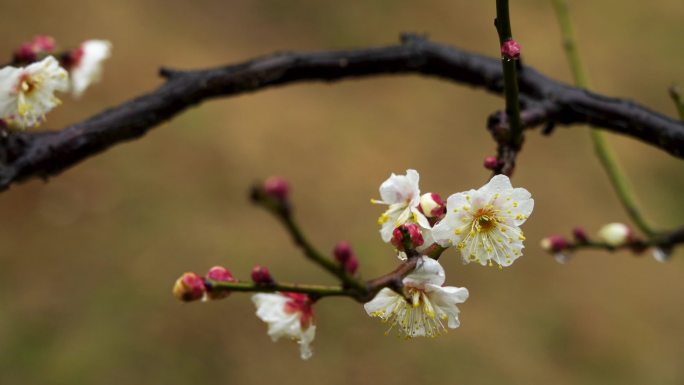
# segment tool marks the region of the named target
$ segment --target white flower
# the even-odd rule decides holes
[[[313,325],[313,311],[311,302],[309,298],[306,294],[283,292],[279,292],[274,294],[256,294],[252,296],[252,300],[257,308],[256,315],[262,320],[268,324],[268,334],[274,342],[283,336],[294,340],[300,345],[301,358],[306,360],[312,356],[312,350],[310,345],[315,336],[315,325]]]
[[[53,56],[48,56],[41,61],[31,64],[25,68],[17,68],[10,66],[5,67],[0,70],[0,118],[16,122],[22,127],[32,127],[41,123],[44,119],[45,114],[62,102],[54,96],[55,91],[66,91],[68,87],[68,74]]]
[[[405,297],[387,288],[383,288],[372,300],[364,305],[366,312],[372,317],[377,317],[391,325],[386,334],[396,327],[399,333],[407,338],[422,336],[435,337],[450,328],[457,328],[460,324],[458,317],[459,311],[456,305],[466,301],[469,294],[467,288],[449,287],[441,287],[445,280],[444,270],[436,260],[423,256],[418,262],[415,270],[403,279],[404,291],[406,296],[411,299],[411,303],[406,302]]]
[[[427,219],[419,210],[418,207],[420,203],[419,176],[417,171],[410,169],[406,171],[406,175],[397,175],[393,174],[385,181],[381,185],[379,189],[381,200],[371,200],[372,203],[389,205],[389,208],[379,217],[378,222],[381,226],[380,232],[383,241],[387,243],[391,241],[392,237],[392,233],[395,228],[407,222],[411,221],[418,224],[424,228],[431,228]]]
[[[496,175],[484,186],[479,189],[453,194],[447,199],[447,209],[445,218],[433,227],[433,236],[442,247],[457,246],[465,262],[476,261],[483,265],[497,263],[501,266],[509,266],[516,259],[522,255],[524,236],[519,226],[523,224],[532,212],[534,203],[530,193],[525,189],[512,187],[509,178],[504,175]]]
[[[71,79],[71,92],[74,97],[80,97],[85,90],[93,83],[98,82],[101,78],[103,63],[110,56],[111,50],[111,42],[104,40],[89,40],[82,43],[80,47],[71,53],[71,59],[72,61],[70,69]]]
[[[632,235],[631,229],[627,225],[620,223],[611,223],[605,225],[599,230],[598,234],[601,239],[610,246],[615,247],[621,246],[627,243],[631,239]]]

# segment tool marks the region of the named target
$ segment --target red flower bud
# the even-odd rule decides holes
[[[205,277],[209,280],[220,282],[237,282],[229,270],[221,266],[213,266],[207,273]],[[230,295],[230,291],[214,291],[210,290],[206,293],[210,299],[219,299],[224,298]]]
[[[568,247],[568,243],[566,239],[559,235],[551,235],[541,240],[541,246],[545,251],[550,252],[557,253],[567,248]]]
[[[588,236],[586,232],[583,228],[578,226],[579,227],[574,227],[572,231],[573,236],[576,242],[580,243],[584,243],[588,242]]]
[[[511,60],[518,59],[520,55],[521,49],[520,45],[513,39],[509,39],[504,42],[501,47],[501,53],[504,59]]]
[[[444,203],[442,199],[438,194],[434,193],[426,193],[421,196],[419,207],[421,212],[428,218],[436,218],[441,217],[444,213],[445,207]]]
[[[343,264],[353,256],[353,252],[349,243],[345,241],[340,241],[335,247],[333,251],[333,255],[338,263]]]
[[[264,190],[265,194],[280,201],[287,201],[289,194],[289,183],[283,178],[275,176],[267,178],[263,185]]]
[[[37,36],[32,40],[23,44],[14,52],[14,61],[25,63],[30,63],[38,60],[39,55],[50,53],[56,48],[55,40],[50,36]]]
[[[404,224],[394,229],[392,238],[391,243],[398,249],[396,250],[405,251],[404,243],[403,241],[405,232],[410,239],[411,247],[415,248],[423,245],[424,241],[418,225],[410,223],[407,224]]]
[[[203,278],[196,274],[191,272],[185,272],[175,283],[173,289],[174,296],[179,299],[187,302],[201,299],[205,296],[206,289]]]
[[[350,275],[354,275],[358,269],[359,265],[359,263],[358,259],[353,253],[350,257],[344,264],[345,271],[347,271]]]
[[[486,156],[484,160],[484,166],[485,168],[490,170],[494,170],[498,167],[500,163],[497,157],[493,156]]]
[[[275,283],[268,269],[265,266],[257,265],[252,269],[251,276],[253,282],[259,285],[271,285]]]

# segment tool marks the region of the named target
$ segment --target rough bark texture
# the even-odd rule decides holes
[[[235,65],[207,70],[188,71],[160,70],[168,81],[156,90],[98,114],[89,119],[58,131],[46,132],[8,132],[0,140],[0,190],[7,189],[11,184],[35,177],[45,178],[58,174],[72,166],[119,143],[141,137],[149,130],[188,108],[208,99],[235,95],[284,84],[308,81],[331,81],[391,74],[416,74],[435,77],[484,89],[495,94],[502,95],[503,83],[500,59],[487,57],[432,42],[414,35],[404,35],[400,45],[376,48],[310,53],[279,53]],[[602,96],[555,81],[529,67],[521,66],[519,73],[520,97],[523,108],[522,117],[525,128],[545,123],[566,125],[585,123],[634,138],[658,147],[679,158],[684,158],[684,123],[657,113],[630,101]],[[499,114],[493,114],[488,125],[495,136],[508,128],[505,119],[496,118]]]

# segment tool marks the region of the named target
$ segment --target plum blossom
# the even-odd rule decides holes
[[[504,175],[496,175],[488,183],[477,190],[471,190],[454,194],[448,198],[446,217],[433,227],[432,234],[437,242],[443,247],[456,246],[465,262],[478,262],[482,265],[492,265],[492,260],[501,266],[510,266],[522,253],[524,236],[519,227],[525,222],[533,210],[534,202],[529,192],[523,188],[513,188],[508,177]]]
[[[10,66],[5,67],[0,70],[0,118],[11,122],[15,122],[22,128],[37,126],[44,120],[44,115],[62,102],[53,94],[57,91],[65,92],[68,88],[68,73],[62,68],[54,57],[49,56],[38,62],[31,64],[24,68],[18,68]]]
[[[430,225],[426,217],[419,209],[421,197],[419,187],[419,175],[417,171],[412,169],[408,169],[405,175],[397,175],[393,174],[385,181],[381,185],[379,189],[381,200],[371,200],[372,203],[389,205],[389,208],[379,217],[378,222],[381,226],[380,234],[384,242],[388,243],[391,241],[394,229],[405,223],[410,222],[416,223],[425,229],[429,229]]]
[[[459,310],[456,304],[465,302],[469,294],[466,288],[442,286],[445,280],[445,271],[436,260],[424,256],[419,259],[415,270],[403,279],[404,291],[405,296],[397,293],[388,288],[384,288],[376,295],[374,299],[364,305],[365,309],[369,316],[378,318],[391,325],[386,334],[396,328],[399,334],[409,338],[424,336],[434,337],[447,331],[447,328],[457,328],[460,324],[458,317]],[[410,302],[406,301],[406,297],[410,298]]]
[[[70,52],[66,61],[71,75],[71,92],[73,97],[80,97],[87,88],[92,84],[99,81],[102,75],[103,62],[110,57],[111,51],[111,42],[104,40],[87,40],[81,44],[78,48]]]
[[[312,303],[308,295],[299,293],[282,292],[278,292],[274,294],[259,293],[252,296],[252,300],[257,308],[256,315],[262,320],[268,324],[268,334],[274,342],[283,337],[295,340],[299,344],[301,357],[304,361],[312,356],[312,350],[310,346],[315,336],[315,331],[316,327],[313,323],[313,312]]]

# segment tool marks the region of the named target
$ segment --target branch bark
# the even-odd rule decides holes
[[[11,184],[37,177],[46,178],[56,175],[80,162],[117,144],[142,137],[149,130],[188,108],[209,99],[230,96],[291,83],[310,81],[334,81],[390,74],[416,74],[435,77],[483,89],[498,95],[503,93],[503,76],[499,59],[491,58],[432,42],[414,35],[403,35],[401,44],[377,48],[310,53],[280,53],[225,67],[193,71],[179,71],[163,69],[159,72],[167,81],[156,90],[103,112],[91,118],[58,131],[5,133],[0,140],[0,190],[6,190]],[[521,66],[519,80],[523,122],[526,128],[543,123],[570,124],[585,123],[634,138],[658,147],[679,158],[684,158],[684,123],[652,111],[630,101],[602,96],[555,81],[528,67]],[[492,130],[506,130],[505,121],[499,121]],[[525,115],[535,117],[526,121]]]

